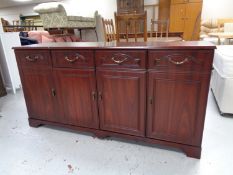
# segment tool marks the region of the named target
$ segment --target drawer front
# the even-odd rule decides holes
[[[50,56],[49,51],[45,50],[29,50],[25,51],[21,50],[22,51],[16,51],[16,57],[22,66],[50,66],[51,64]]]
[[[178,71],[197,71],[201,72],[210,71],[212,67],[213,56],[213,52],[211,51],[149,51],[148,56],[149,54],[149,69],[154,69],[161,70],[166,69]]]
[[[90,67],[94,67],[94,55],[93,51],[85,50],[56,50],[52,51],[52,56],[53,66],[56,67],[68,67],[75,68]]]
[[[114,50],[103,50],[99,51],[96,51],[96,61],[97,67],[119,68],[128,68],[141,69],[145,69],[146,65],[146,51],[142,50],[144,51],[122,50],[118,50],[120,51]]]

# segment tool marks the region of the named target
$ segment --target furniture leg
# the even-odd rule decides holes
[[[38,127],[42,125],[38,120],[36,120],[29,118],[28,121],[29,121],[29,125],[32,127],[38,128]]]
[[[98,41],[98,36],[96,28],[94,29],[95,31],[96,37],[97,39],[97,43]]]

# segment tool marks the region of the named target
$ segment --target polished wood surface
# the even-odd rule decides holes
[[[53,80],[51,76],[52,74],[52,69],[50,68],[36,68],[24,67],[21,72],[21,77],[23,77],[22,81],[25,98],[26,103],[28,112],[30,118],[39,119],[48,121],[52,121],[56,122],[57,120],[55,113],[54,98],[52,92],[53,94]]]
[[[48,43],[44,43],[32,45],[13,47],[13,49],[22,50],[26,56],[30,49],[31,50],[37,50],[36,53],[40,50],[47,49],[59,50],[63,49],[70,50],[84,50],[82,49],[101,50],[105,49],[114,50],[123,49],[123,50],[127,49],[148,50],[181,50],[185,49],[200,50],[204,50],[215,49],[216,47],[215,45],[207,41],[189,41],[185,42],[181,41],[176,41],[178,42],[166,42],[168,43],[162,42],[76,42]]]
[[[127,50],[121,51],[119,54],[119,51],[111,50],[113,51],[107,50],[103,50],[101,51],[96,51],[96,65],[97,67],[108,68],[129,68],[138,69],[140,68],[145,69],[146,67],[146,54],[147,54],[145,50],[141,50],[136,52],[132,50]]]
[[[170,27],[169,31],[172,32],[183,32],[184,34],[183,39],[186,40],[198,40],[199,38],[200,23],[202,8],[202,1],[197,0],[192,1],[174,0],[172,2],[171,0],[170,15]]]
[[[159,10],[158,19],[161,20],[168,20],[170,17],[170,7],[171,1],[169,0],[159,0]]]
[[[96,95],[97,93],[96,86],[95,73],[93,69],[88,70],[60,69],[58,68],[53,70],[54,80],[55,78],[56,96],[56,100],[58,108],[57,109],[57,115],[61,123],[99,129],[99,124],[97,106],[97,99]]]
[[[77,68],[88,68],[86,67],[93,68],[94,66],[94,52],[89,50],[71,50],[73,51],[67,50],[55,50],[57,51],[52,51],[52,59],[54,67],[58,67]]]
[[[144,0],[117,0],[117,13],[142,13],[144,10]]]
[[[146,91],[145,87],[146,73],[145,71],[136,71],[102,70],[97,70],[98,86],[99,96],[100,127],[101,129],[111,131],[133,135],[141,136],[145,136],[145,105]]]
[[[182,149],[188,156],[200,158],[201,152],[201,146],[207,100],[213,57],[215,46],[205,42],[185,42],[161,43],[153,43],[143,42],[134,44],[124,43],[110,43],[110,45],[104,45],[107,43],[64,43],[45,44],[23,47],[16,47],[15,51],[29,116],[29,122],[30,126],[37,127],[42,124],[48,124],[61,126],[84,131],[92,132],[97,136],[103,138],[109,136],[114,136],[175,147]],[[71,64],[70,60],[77,60]],[[86,60],[85,64],[82,60]]]

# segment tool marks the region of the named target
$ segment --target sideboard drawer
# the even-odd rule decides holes
[[[141,69],[145,69],[146,67],[146,51],[142,50],[132,51],[134,50],[99,50],[97,51],[96,52],[96,61],[97,67],[119,68],[128,68]]]
[[[53,66],[56,67],[68,67],[75,68],[90,67],[94,67],[94,55],[93,51],[87,50],[52,50],[52,56]]]
[[[149,51],[148,55],[149,57],[149,69],[155,69],[159,70],[166,69],[178,71],[197,71],[201,72],[210,71],[212,67],[212,58],[213,52],[209,51],[184,51],[180,50],[182,51]]]
[[[50,66],[51,64],[49,51],[47,50],[29,50],[25,51],[21,50],[23,51],[16,51],[16,56],[18,60],[22,66]]]

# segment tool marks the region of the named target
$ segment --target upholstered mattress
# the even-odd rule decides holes
[[[221,76],[227,78],[233,78],[233,45],[224,45],[220,46],[217,46],[217,49],[215,51],[214,61],[213,64],[214,68],[218,71]]]
[[[213,64],[214,69],[213,69],[211,81],[211,88],[214,95],[220,111],[222,113],[228,113],[233,114],[233,46],[231,45],[225,45],[223,46],[218,46],[215,52]]]

